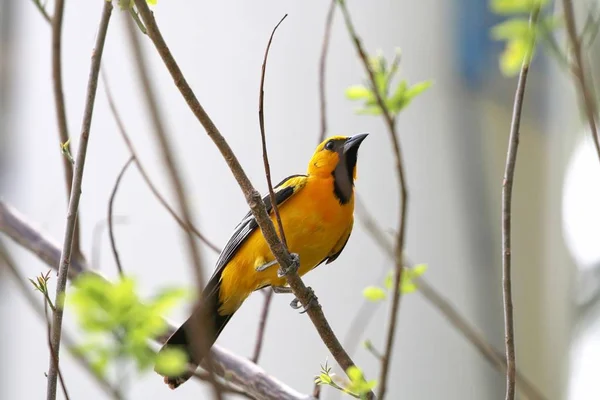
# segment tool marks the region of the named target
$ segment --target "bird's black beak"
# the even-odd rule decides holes
[[[359,134],[351,137],[346,140],[343,146],[343,153],[345,154],[352,153],[356,154],[357,151],[362,141],[369,135],[366,133],[362,134]]]

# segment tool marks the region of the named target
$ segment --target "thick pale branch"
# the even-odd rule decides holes
[[[224,378],[257,399],[268,400],[310,400],[315,399],[308,395],[299,393],[282,382],[266,373],[262,368],[248,360],[234,354],[218,345],[214,345],[211,351],[215,373]],[[25,220],[16,210],[0,200],[0,231],[17,243],[31,252],[51,268],[56,269],[60,258],[60,251],[58,245],[46,237]],[[98,274],[90,270],[86,263],[80,259],[73,259],[69,273],[69,280],[74,279],[81,273],[85,272]],[[157,338],[157,342],[163,343],[175,329],[170,323],[170,330],[161,337]]]

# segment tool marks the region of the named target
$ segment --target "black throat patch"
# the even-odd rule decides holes
[[[350,200],[352,198],[354,185],[353,176],[353,172],[357,162],[357,148],[354,148],[343,154],[341,150],[338,150],[340,159],[337,166],[332,173],[334,182],[334,193],[341,204],[347,204]]]

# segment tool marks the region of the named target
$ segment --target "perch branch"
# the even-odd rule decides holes
[[[297,273],[290,268],[293,264],[292,257],[278,237],[274,225],[266,211],[264,203],[259,192],[254,188],[231,148],[201,105],[187,82],[173,57],[162,36],[152,13],[144,0],[135,0],[135,4],[146,27],[149,36],[166,66],[180,92],[192,111],[220,151],[242,190],[249,207],[259,226],[265,239],[269,246],[296,297],[306,309],[311,298],[309,291]],[[355,364],[343,348],[335,335],[326,319],[320,306],[314,305],[308,309],[307,313],[315,326],[321,338],[338,363],[345,371]],[[375,396],[370,392],[369,398]]]

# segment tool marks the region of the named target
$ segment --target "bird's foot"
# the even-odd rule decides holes
[[[297,309],[302,308],[302,311],[300,311],[300,314],[305,313],[311,308],[320,306],[318,302],[318,299],[313,290],[311,287],[306,287],[309,292],[309,299],[306,307],[303,307],[299,300],[296,298],[293,299],[290,304],[290,307],[297,310]]]
[[[279,294],[288,294],[293,293],[292,289],[290,287],[284,286],[271,286],[272,289],[274,293]]]
[[[298,271],[300,264],[300,262],[299,255],[295,253],[290,253],[291,259],[291,263],[288,268],[284,270],[280,267],[278,271],[278,278],[282,278],[292,273],[294,273]]]

